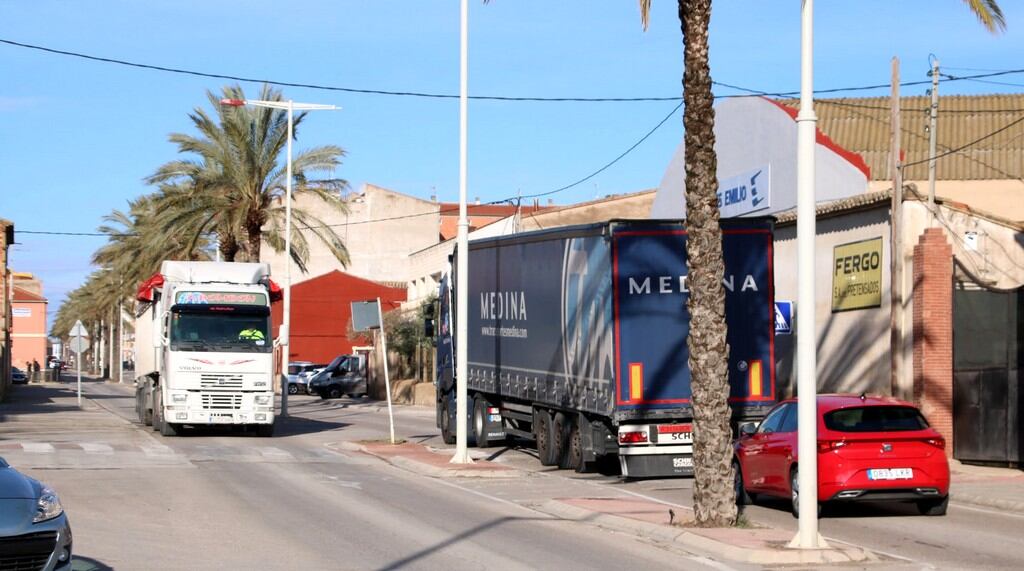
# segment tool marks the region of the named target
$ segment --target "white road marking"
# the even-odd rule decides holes
[[[957,509],[962,509],[984,513],[1020,519],[1024,519],[1024,514],[1020,514],[1008,512],[997,511],[990,509],[965,505],[960,503],[951,502],[950,507]]]
[[[36,443],[22,443],[22,448],[25,452],[47,454],[55,452],[55,449],[53,445],[48,443]]]
[[[113,447],[107,444],[91,442],[83,442],[78,445],[88,454],[113,454]]]
[[[173,449],[165,445],[159,444],[152,444],[148,445],[144,445],[140,446],[146,456],[161,456],[174,455],[175,453]]]
[[[294,456],[290,453],[281,449],[273,447],[258,447],[257,450],[260,455],[264,458],[282,460],[294,460]]]

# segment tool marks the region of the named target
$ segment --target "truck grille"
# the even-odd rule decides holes
[[[219,394],[207,394],[201,394],[202,408],[210,410],[229,410],[241,408],[242,400],[242,394],[237,393]]]
[[[202,373],[200,376],[200,387],[204,389],[241,389],[243,385],[243,376],[240,374],[228,374]]]
[[[17,536],[0,538],[0,571],[35,571],[43,568],[53,551],[56,544],[57,531],[49,531],[28,534]]]

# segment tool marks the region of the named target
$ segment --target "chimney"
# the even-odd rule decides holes
[[[475,197],[475,205],[480,205],[480,199],[479,197]]]

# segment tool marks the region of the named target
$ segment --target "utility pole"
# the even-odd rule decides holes
[[[928,209],[930,213],[934,213],[935,209],[936,154],[937,138],[938,85],[939,85],[939,60],[933,56],[931,58],[932,67],[930,73],[932,81],[932,87],[930,92],[931,100],[929,115],[929,182]]]
[[[899,90],[900,80],[899,59],[893,56],[892,61],[891,96],[891,143],[890,172],[893,178],[893,187],[891,201],[890,234],[890,296],[891,300],[890,323],[890,340],[891,374],[890,387],[891,395],[898,398],[905,398],[902,388],[903,352],[902,342],[903,310],[902,296],[903,292],[902,216],[903,180],[902,182],[900,94]]]

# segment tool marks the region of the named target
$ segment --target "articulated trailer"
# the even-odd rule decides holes
[[[468,433],[482,448],[512,437],[534,440],[541,463],[584,471],[600,458],[617,456],[624,477],[656,477],[692,474],[692,416],[687,340],[689,330],[686,237],[685,223],[678,221],[620,220],[478,240],[470,243],[468,362]],[[722,220],[732,417],[733,424],[760,419],[775,402],[774,311],[772,252],[774,221],[768,218]],[[439,293],[437,356],[437,423],[446,442],[454,443],[456,419],[454,270],[443,275]]]

